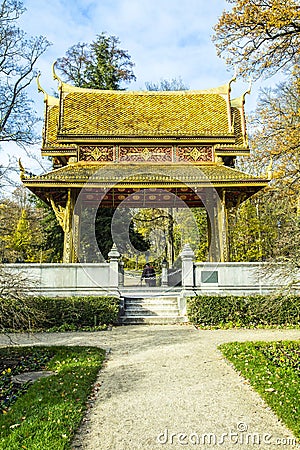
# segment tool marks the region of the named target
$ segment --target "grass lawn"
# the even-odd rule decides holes
[[[2,371],[0,375],[0,389],[2,414],[0,414],[0,448],[12,450],[29,449],[29,450],[70,449],[73,436],[80,424],[87,406],[87,400],[105,357],[105,350],[93,347],[21,347],[0,348],[0,358],[2,362]],[[43,368],[56,373],[48,378],[43,378],[24,388],[25,392],[16,391],[11,381],[11,374],[34,370],[39,370]],[[7,361],[4,368],[3,361]],[[10,361],[12,367],[8,366]]]
[[[300,341],[281,341],[272,343],[260,342],[232,343],[224,344],[219,347],[223,354],[246,379],[248,379],[253,387],[286,425],[294,434],[300,440]]]

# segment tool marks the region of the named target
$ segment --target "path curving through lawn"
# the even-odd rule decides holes
[[[283,449],[300,448],[293,444],[293,435],[277,418],[259,396],[223,357],[217,348],[220,343],[236,341],[300,340],[300,330],[198,330],[188,325],[120,326],[110,331],[91,333],[62,333],[26,335],[13,335],[14,343],[25,345],[81,345],[98,346],[109,350],[108,359],[99,375],[98,381],[101,385],[98,395],[74,441],[72,449],[96,450],[191,449],[195,448],[208,449],[212,448],[235,449],[258,448],[264,450],[271,448]],[[9,344],[7,337],[0,335],[0,346]]]

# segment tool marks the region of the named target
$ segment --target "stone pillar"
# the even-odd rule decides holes
[[[165,258],[162,262],[162,269],[161,282],[161,286],[163,287],[167,287],[168,285],[168,263],[166,259]]]
[[[109,269],[110,277],[110,288],[118,288],[119,282],[119,260],[121,255],[120,255],[115,244],[113,244],[113,246],[110,252],[108,253],[110,270]]]
[[[119,261],[119,285],[120,287],[124,287],[124,263],[123,261]]]
[[[180,255],[182,262],[182,286],[186,288],[190,288],[194,287],[194,263],[193,265],[194,257],[194,252],[190,246],[187,242],[184,246],[182,251]]]

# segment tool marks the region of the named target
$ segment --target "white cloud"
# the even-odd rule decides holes
[[[201,73],[206,74],[214,67],[219,66],[219,70],[225,78],[226,70],[224,62],[218,59],[210,39],[212,28],[225,6],[225,0],[189,0],[184,2],[177,0],[154,0],[150,1],[132,0],[117,0],[113,2],[106,0],[99,1],[79,0],[72,1],[54,0],[50,2],[43,0],[24,0],[27,11],[23,18],[23,25],[28,32],[34,35],[40,34],[44,35],[54,44],[40,60],[40,65],[48,85],[48,75],[51,63],[57,58],[63,55],[70,46],[80,41],[90,42],[98,34],[105,30],[108,34],[114,34],[120,38],[122,48],[127,49],[135,64],[135,70],[138,78],[136,84],[132,87],[143,86],[145,81],[177,76],[181,75],[189,86],[193,80],[201,80]],[[206,87],[200,85],[191,87],[200,89]]]
[[[121,42],[120,46],[128,51],[135,65],[134,70],[138,81],[129,85],[129,89],[144,89],[146,81],[157,81],[181,76],[184,82],[192,89],[203,89],[224,84],[232,77],[234,71],[228,71],[223,60],[217,57],[215,48],[211,41],[214,26],[223,10],[229,6],[225,0],[82,0],[23,0],[27,11],[22,18],[22,26],[30,35],[45,35],[53,44],[39,60],[39,68],[42,74],[41,85],[51,94],[58,84],[52,80],[51,65],[56,59],[64,55],[67,49],[78,42],[90,42],[100,33],[105,31],[109,34],[118,36]],[[37,94],[36,86],[31,86],[30,95],[34,98],[37,111],[42,115],[43,111],[43,97]],[[240,82],[233,86],[233,95],[239,95],[248,88],[244,83]],[[254,86],[254,95],[247,98],[247,104],[254,108],[258,89]]]

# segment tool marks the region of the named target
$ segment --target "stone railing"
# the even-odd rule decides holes
[[[6,274],[13,277],[16,274],[21,274],[27,289],[31,294],[38,295],[52,296],[95,295],[119,295],[118,287],[121,283],[119,272],[119,263],[120,255],[114,245],[109,255],[109,262],[103,263],[80,263],[76,264],[52,263],[42,263],[44,264],[33,263],[3,264],[2,267]]]

